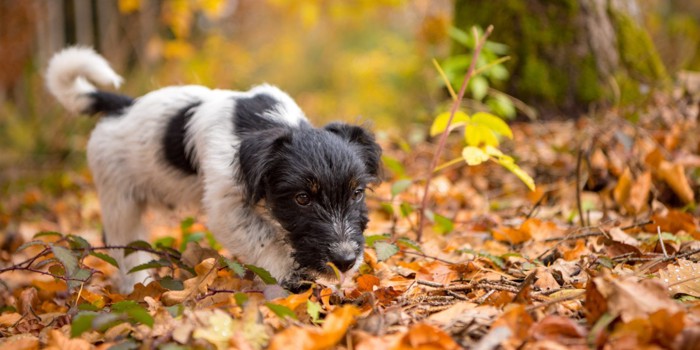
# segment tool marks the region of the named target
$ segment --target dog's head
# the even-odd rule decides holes
[[[305,124],[298,128],[273,128],[250,135],[242,140],[239,156],[242,180],[245,186],[248,203],[254,205],[263,200],[271,215],[287,233],[287,239],[294,250],[293,257],[302,270],[311,274],[331,276],[333,272],[327,263],[331,262],[343,272],[357,268],[363,259],[364,231],[368,222],[365,194],[367,186],[378,181],[381,150],[371,133],[360,127],[341,123],[332,123],[323,128],[313,128]]]

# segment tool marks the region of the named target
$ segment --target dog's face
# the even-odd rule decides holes
[[[256,204],[263,198],[272,216],[287,233],[287,238],[294,251],[293,256],[298,265],[307,273],[330,276],[333,270],[327,265],[330,261],[343,272],[358,266],[363,257],[364,231],[368,222],[368,218],[364,195],[368,185],[378,180],[381,150],[370,133],[360,127],[339,123],[333,123],[320,130],[305,125],[298,129],[274,128],[251,135],[242,141],[239,155],[242,179],[245,185],[249,204]]]

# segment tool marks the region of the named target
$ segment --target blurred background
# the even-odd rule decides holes
[[[430,121],[449,106],[450,98],[432,60],[437,61],[456,90],[461,83],[475,41],[470,27],[496,27],[477,65],[486,68],[483,75],[471,82],[465,107],[469,113],[484,109],[509,120],[532,122],[578,117],[601,107],[630,108],[623,116],[633,116],[651,92],[672,86],[683,71],[700,70],[700,3],[696,0],[560,0],[492,1],[468,0],[7,0],[0,0],[0,196],[16,192],[42,180],[48,190],[59,191],[78,181],[65,173],[65,169],[85,169],[84,148],[96,118],[71,117],[47,94],[41,77],[50,56],[64,47],[76,44],[94,46],[126,80],[123,92],[133,97],[170,84],[203,84],[211,87],[242,90],[263,82],[274,84],[289,92],[317,125],[334,120],[371,123],[382,138],[414,143],[426,140]]]

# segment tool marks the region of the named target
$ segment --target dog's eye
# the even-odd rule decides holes
[[[362,188],[357,188],[353,193],[352,198],[354,201],[358,201],[362,199],[364,195],[365,190]]]
[[[306,206],[310,204],[311,200],[310,196],[306,193],[302,192],[303,193],[299,193],[295,196],[295,200],[298,205],[302,206]]]

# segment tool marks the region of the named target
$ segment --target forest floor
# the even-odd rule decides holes
[[[158,279],[126,296],[118,293],[111,279],[115,272],[109,250],[101,244],[99,206],[88,170],[62,173],[53,192],[31,186],[2,200],[0,226],[5,226],[0,245],[0,347],[18,349],[49,347],[60,349],[208,348],[271,349],[446,349],[541,348],[554,349],[597,348],[622,349],[657,348],[692,349],[700,345],[700,231],[696,204],[700,174],[699,89],[686,88],[669,95],[657,95],[632,123],[626,110],[608,109],[578,120],[519,123],[512,125],[514,139],[505,149],[538,184],[531,192],[513,175],[495,164],[453,166],[436,174],[432,182],[428,218],[421,240],[417,242],[418,211],[427,168],[436,147],[434,143],[385,142],[385,182],[367,194],[371,217],[364,264],[354,278],[338,285],[316,285],[304,294],[289,294],[261,272],[220,256],[200,214],[189,220],[184,214],[149,214],[153,240],[136,244],[131,248],[155,252],[152,268]],[[446,159],[460,153],[460,139],[449,139]]]

